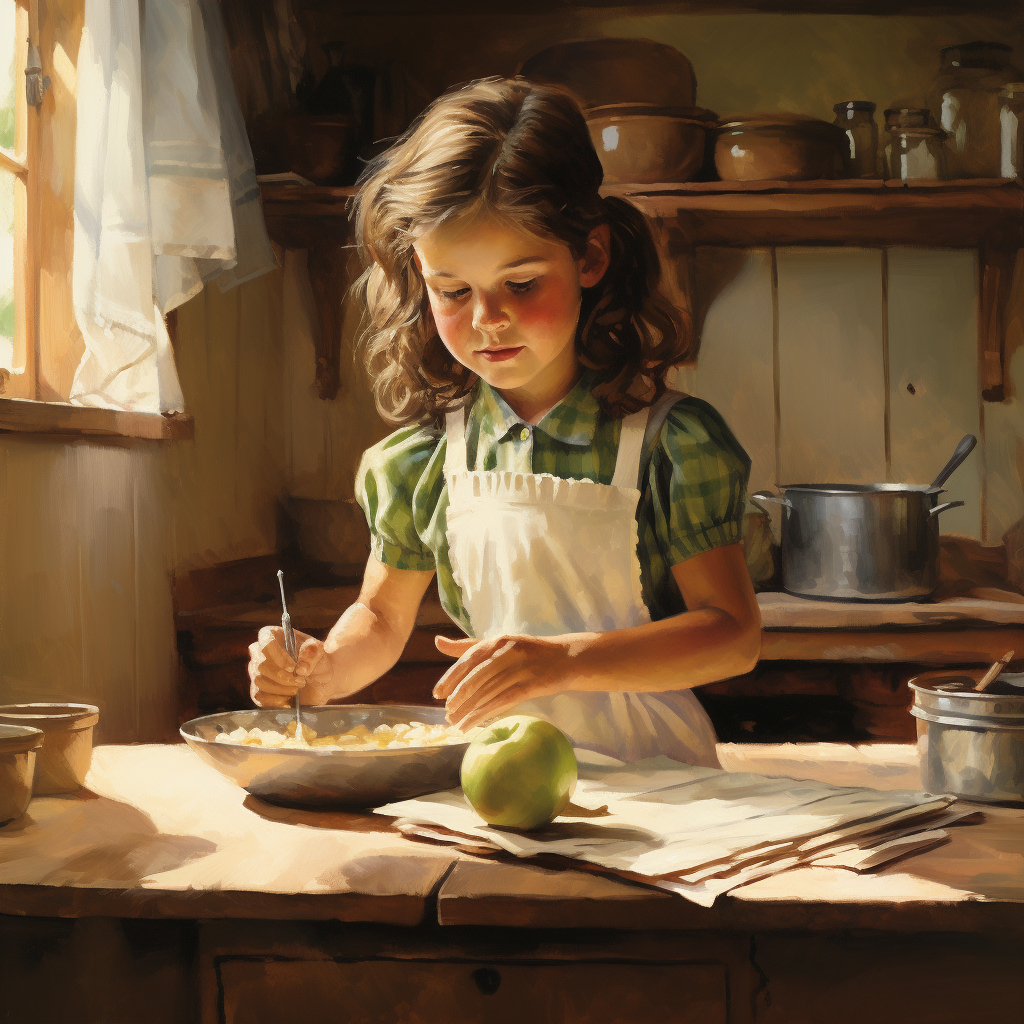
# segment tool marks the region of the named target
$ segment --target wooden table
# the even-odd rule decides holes
[[[98,747],[85,790],[72,797],[34,799],[26,816],[0,829],[0,980],[12,1020],[138,1021],[183,1021],[330,1020],[844,1021],[849,1020],[1010,1021],[1024,1008],[1024,809],[986,808],[984,823],[953,829],[948,844],[866,875],[825,868],[798,869],[744,887],[706,908],[611,877],[472,856],[402,838],[380,816],[277,808],[245,795],[182,746]],[[725,768],[890,788],[916,788],[919,783],[913,746],[722,745]]]

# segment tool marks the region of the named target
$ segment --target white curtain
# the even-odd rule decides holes
[[[230,75],[226,43],[217,0],[87,0],[78,69],[73,300],[87,348],[72,386],[71,401],[76,404],[159,412],[183,411],[183,402],[163,315],[189,299],[214,277],[223,290],[267,272],[276,265],[263,220],[252,157]]]

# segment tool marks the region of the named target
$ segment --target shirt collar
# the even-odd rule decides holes
[[[580,446],[591,446],[593,442],[600,405],[591,393],[592,375],[585,369],[575,385],[563,399],[547,412],[536,428],[565,443]],[[473,414],[480,426],[481,431],[500,441],[515,427],[523,422],[493,388],[480,378],[478,388],[478,394],[473,406]]]

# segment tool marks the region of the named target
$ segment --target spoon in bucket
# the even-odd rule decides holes
[[[975,688],[975,692],[979,692],[984,690],[991,684],[1014,657],[1015,652],[1011,650],[991,666],[977,684]]]
[[[282,627],[284,634],[286,651],[293,660],[293,664],[297,664],[297,656],[294,632],[287,608],[283,580],[283,571],[279,570],[277,574],[280,589],[283,613],[282,618]],[[300,714],[300,703],[299,692],[295,692],[295,708],[296,738],[302,740],[302,730]]]

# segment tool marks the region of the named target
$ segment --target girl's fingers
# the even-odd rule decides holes
[[[261,691],[280,695],[291,698],[302,688],[300,684],[294,680],[290,684],[279,682],[261,673],[255,678],[255,683]]]
[[[472,695],[491,678],[509,667],[503,662],[502,655],[506,653],[512,645],[512,641],[507,641],[504,645],[486,656],[470,667],[462,676],[455,686],[449,691],[448,702],[458,702],[472,699]]]
[[[311,675],[324,656],[324,646],[322,642],[311,637],[304,641],[299,649],[295,671],[298,677],[307,677]]]
[[[267,658],[265,649],[261,650],[258,644],[254,644],[249,647],[250,653],[249,672],[251,680],[259,677],[272,681],[285,689],[278,691],[294,693],[302,686],[303,680],[299,679],[291,669],[278,667],[274,662]]]
[[[472,713],[520,678],[518,666],[511,666],[495,670],[492,664],[492,674],[482,674],[471,679],[467,679],[449,699],[447,703],[447,716],[449,720],[454,721]]]
[[[280,627],[265,626],[260,629],[256,643],[249,648],[251,652],[254,646],[259,649],[267,660],[282,668],[290,668],[293,663],[286,650],[283,631]]]
[[[291,700],[280,695],[272,694],[258,689],[251,693],[251,697],[254,703],[261,707],[268,708],[288,708],[291,704]]]
[[[528,680],[524,678],[514,678],[507,681],[506,685],[484,702],[475,706],[460,718],[451,718],[452,723],[464,730],[502,717],[528,697]]]
[[[433,692],[436,699],[447,699],[465,679],[471,673],[502,649],[509,642],[503,638],[496,638],[488,640],[479,641],[464,654],[457,663],[448,670],[435,685]]]
[[[475,638],[468,638],[452,639],[439,635],[435,635],[435,646],[443,653],[452,657],[461,657],[464,653],[472,648],[479,640]]]

